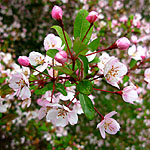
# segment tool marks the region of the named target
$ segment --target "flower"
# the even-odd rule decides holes
[[[120,50],[127,50],[128,49],[130,45],[130,41],[125,37],[123,37],[119,39],[115,42],[117,46]]]
[[[133,104],[133,101],[136,101],[138,98],[138,94],[136,90],[137,88],[134,86],[129,86],[125,87],[122,91],[122,97],[124,101],[129,103]]]
[[[61,48],[62,43],[62,39],[61,41],[60,37],[56,36],[53,34],[49,34],[45,37],[44,42],[44,48],[46,51],[50,49],[57,49]]]
[[[61,8],[60,7],[55,5],[52,10],[52,18],[56,20],[62,20],[62,13],[63,13]]]
[[[29,66],[30,62],[29,64],[29,58],[26,56],[19,56],[18,60],[19,64],[25,67]]]
[[[117,87],[118,89],[119,87],[118,83],[127,72],[127,68],[123,63],[119,62],[120,61],[116,58],[113,58],[109,60],[106,64],[104,68],[104,76],[107,82],[113,86]]]
[[[31,92],[29,88],[29,82],[27,78],[26,78],[24,74],[20,73],[16,73],[14,74],[13,74],[9,82],[10,82],[9,85],[14,91],[16,91],[15,95],[22,99],[23,100],[24,100],[31,97]]]
[[[91,23],[94,23],[98,17],[98,13],[94,11],[91,11],[86,18],[87,21]]]
[[[55,59],[56,61],[62,64],[63,64],[67,61],[68,57],[67,59],[67,53],[64,51],[63,50],[59,51],[57,54],[56,52]]]
[[[115,134],[120,130],[120,126],[117,121],[112,118],[111,117],[116,114],[118,113],[114,111],[113,111],[104,116],[104,118],[97,126],[97,128],[99,128],[102,138],[105,138],[105,131],[110,134]]]
[[[144,80],[150,84],[150,68],[147,68],[144,73],[144,78],[145,76]]]

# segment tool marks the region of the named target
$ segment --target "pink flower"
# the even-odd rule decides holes
[[[115,42],[117,46],[120,50],[127,50],[128,49],[130,45],[130,41],[125,37],[123,37],[119,39]]]
[[[30,62],[29,64],[29,58],[26,56],[19,56],[18,61],[21,66],[25,66],[25,67],[29,66]]]
[[[135,44],[139,43],[138,42],[137,36],[133,35],[131,37],[131,42]]]
[[[98,17],[98,13],[94,11],[91,11],[87,17],[86,16],[86,20],[88,20],[88,22],[93,23],[95,22]]]
[[[58,52],[55,56],[55,60],[60,63],[63,64],[67,61],[67,53],[64,51],[62,50]]]
[[[134,86],[128,86],[124,88],[122,92],[122,97],[124,101],[129,103],[134,104],[133,101],[136,101],[138,98],[138,94],[136,90],[136,87]]]
[[[127,22],[128,19],[127,16],[123,16],[118,20],[123,23]]]
[[[104,116],[104,119],[97,125],[97,129],[98,127],[100,131],[102,137],[105,138],[105,131],[110,134],[115,134],[120,130],[120,126],[117,121],[112,118],[110,118],[118,112],[113,111]]]
[[[56,20],[62,20],[62,9],[58,6],[54,6],[52,10],[52,18]]]
[[[144,73],[144,78],[145,76],[144,80],[149,83],[150,83],[150,68],[147,68]]]

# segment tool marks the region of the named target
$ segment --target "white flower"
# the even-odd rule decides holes
[[[127,68],[124,64],[119,62],[117,58],[113,58],[107,62],[104,69],[104,77],[105,77],[107,82],[113,86],[117,87],[118,89],[119,87],[118,83],[121,79],[127,72]]]
[[[137,88],[134,86],[129,86],[125,87],[122,91],[122,97],[124,101],[129,103],[134,104],[133,102],[137,100],[138,98]]]
[[[150,68],[147,68],[144,73],[144,78],[145,76],[144,80],[149,83],[150,83]]]
[[[48,112],[46,118],[46,120],[52,122],[55,126],[59,126],[64,127],[69,123],[72,125],[76,124],[78,120],[78,117],[76,112],[70,110],[68,107],[59,105],[60,104],[55,105],[49,105],[52,106],[52,107]]]
[[[26,78],[24,74],[18,73],[14,74],[13,74],[10,80],[10,82],[9,86],[15,91],[16,91],[15,95],[19,97],[23,100],[29,98],[30,98],[31,94],[29,87],[29,82],[27,78]]]
[[[115,134],[120,130],[120,126],[117,121],[112,118],[110,118],[118,112],[113,111],[104,116],[104,119],[97,125],[97,129],[98,127],[100,131],[102,137],[105,138],[105,131],[110,134]]]
[[[44,48],[46,51],[50,49],[56,49],[61,48],[62,43],[62,39],[61,41],[60,37],[56,36],[53,34],[49,34],[45,37],[44,42]]]

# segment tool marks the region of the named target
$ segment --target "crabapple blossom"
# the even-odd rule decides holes
[[[130,41],[125,37],[123,37],[119,39],[115,42],[118,48],[118,49],[123,50],[127,50],[128,49],[130,45]]]
[[[17,74],[13,74],[9,82],[9,86],[15,91],[15,95],[19,97],[23,100],[28,99],[26,98],[30,98],[31,94],[29,87],[29,82],[27,78],[26,78],[24,74],[20,73],[15,73]]]
[[[98,17],[98,13],[94,11],[91,11],[86,18],[87,21],[88,19],[88,22],[93,23],[95,22]]]
[[[73,106],[73,110],[78,114],[82,114],[83,112],[80,102],[81,101],[76,101]]]
[[[104,116],[104,118],[97,126],[97,128],[99,128],[102,138],[106,139],[105,138],[105,132],[109,133],[110,134],[115,134],[120,130],[120,126],[117,121],[112,118],[111,117],[116,114],[118,113],[114,111],[113,111]]]
[[[138,42],[138,39],[136,35],[132,35],[131,38],[131,42],[135,44],[139,43]]]
[[[69,122],[72,125],[76,124],[78,120],[78,117],[76,112],[72,110],[72,112],[68,107],[57,104],[58,105],[52,105],[54,106],[50,105],[51,106],[53,107],[48,111],[46,116],[46,120],[51,122],[56,126],[65,127]]]
[[[29,66],[30,62],[29,64],[29,58],[26,56],[19,56],[18,60],[19,64],[25,67]]]
[[[113,58],[109,60],[106,64],[104,70],[104,76],[107,82],[113,86],[117,87],[118,89],[119,87],[118,83],[121,79],[127,72],[127,68],[123,63],[119,62],[120,61],[116,58]]]
[[[61,8],[60,7],[55,5],[52,10],[52,18],[56,20],[62,20],[62,13],[63,13]]]
[[[49,34],[45,37],[44,42],[44,48],[46,51],[50,49],[58,49],[58,51],[60,47],[61,49],[62,41],[60,38],[61,37],[56,36],[53,34]]]
[[[136,86],[129,86],[125,87],[122,91],[122,97],[124,101],[129,103],[134,104],[133,102],[137,100],[138,99],[138,95]]]
[[[64,51],[63,50],[59,51],[57,54],[56,52],[55,59],[56,61],[62,64],[63,64],[67,61],[68,57],[67,59],[67,53]]]
[[[128,17],[124,15],[125,16],[122,16],[119,20],[120,22],[125,23],[128,21]]]

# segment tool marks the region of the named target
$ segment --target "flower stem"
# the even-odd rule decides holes
[[[95,110],[101,118],[101,122],[104,118],[104,116],[99,112],[95,106],[94,107]]]
[[[113,92],[115,91],[109,91],[100,89],[92,88],[95,90],[105,92],[117,94],[121,95],[122,93],[122,91],[117,91]]]
[[[53,94],[54,96],[55,84],[55,80],[53,83],[53,88],[51,96],[51,102],[52,104]]]
[[[89,56],[93,54],[97,53],[108,50],[110,49],[108,48],[104,49],[103,49],[89,54],[88,54],[84,56]]]
[[[77,92],[73,99],[67,104],[67,107],[69,107],[69,106],[77,96],[79,93],[80,92]]]

